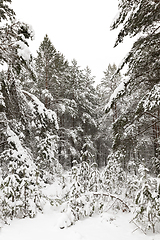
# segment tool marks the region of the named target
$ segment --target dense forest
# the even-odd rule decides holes
[[[28,40],[33,39],[33,30],[26,24],[16,20],[16,15],[10,4],[12,0],[0,0],[0,63],[2,67],[0,74],[0,218],[4,224],[13,218],[34,217],[38,211],[43,211],[43,207],[47,201],[54,205],[67,204],[67,210],[73,215],[72,220],[69,224],[78,220],[83,216],[91,216],[94,212],[105,211],[106,205],[110,203],[110,197],[113,201],[112,207],[124,211],[129,211],[131,202],[135,205],[135,212],[134,221],[145,230],[150,228],[155,232],[160,220],[160,86],[160,2],[155,0],[147,0],[139,1],[133,0],[119,1],[119,14],[112,24],[111,30],[121,27],[115,43],[115,47],[120,44],[126,36],[135,37],[133,46],[119,67],[114,64],[110,64],[104,69],[103,76],[99,84],[95,87],[94,82],[95,78],[87,65],[83,70],[74,58],[71,64],[60,51],[56,50],[47,33],[37,50],[37,56],[33,57],[29,50]],[[42,190],[45,186],[53,183],[57,178],[64,194],[55,198],[50,198],[45,195]],[[127,65],[127,72],[122,75],[121,70]]]

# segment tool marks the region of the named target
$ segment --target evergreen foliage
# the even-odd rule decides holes
[[[9,7],[11,6],[7,5],[11,3],[11,0],[1,0],[0,5],[0,22],[4,21],[2,20],[6,20],[10,19],[8,20],[14,19],[15,15],[14,10]]]
[[[74,59],[69,67],[68,62],[64,59],[63,55],[57,52],[46,34],[43,41],[40,45],[37,58],[35,60],[35,69],[37,77],[37,82],[29,91],[37,95],[45,105],[45,106],[55,110],[57,114],[59,127],[58,136],[58,160],[66,169],[68,166],[72,166],[72,160],[80,158],[80,153],[85,137],[89,135],[92,136],[92,141],[94,141],[93,136],[96,131],[97,127],[95,119],[96,115],[95,111],[96,105],[96,97],[95,90],[92,84],[93,84],[94,77],[91,76],[91,72],[89,68],[81,70]],[[47,78],[47,82],[43,80]],[[23,84],[24,88],[25,84]]]
[[[40,172],[41,172],[41,176],[45,182],[53,182],[55,175],[61,175],[62,171],[62,167],[59,162],[58,159],[58,148],[57,144],[58,140],[57,139],[57,135],[50,135],[40,141],[39,142],[38,147],[37,145],[38,156],[36,160],[36,163],[38,167]]]
[[[22,146],[19,138],[8,126],[7,131],[8,139],[7,137],[8,145],[8,149],[1,153],[1,159],[3,159],[2,169],[1,192],[2,190],[1,203],[1,215],[3,212],[3,217],[6,222],[8,218],[12,219],[15,217],[25,217],[27,216],[34,217],[38,209],[42,210],[42,197],[40,188],[43,186],[43,183],[39,176],[39,173],[37,168],[33,162],[31,156],[27,150]]]
[[[156,228],[160,221],[160,183],[159,179],[160,169],[160,150],[159,105],[160,101],[159,74],[159,33],[160,5],[159,1],[145,0],[139,2],[135,0],[127,1],[119,1],[119,15],[112,25],[112,29],[122,26],[116,42],[115,46],[122,42],[124,37],[128,35],[133,37],[139,35],[131,50],[118,69],[115,64],[109,64],[97,89],[93,88],[94,78],[89,67],[81,69],[75,59],[70,63],[58,52],[46,34],[37,52],[37,57],[33,60],[29,50],[28,39],[33,39],[33,30],[27,24],[17,21],[15,13],[10,7],[11,0],[1,0],[0,6],[0,65],[7,64],[7,70],[0,73],[0,185],[0,219],[5,223],[14,218],[35,217],[38,211],[43,212],[44,205],[48,202],[54,206],[60,205],[64,216],[59,226],[63,228],[69,226],[81,218],[105,211],[130,211],[130,206],[135,209],[134,216],[132,220],[137,226],[145,232],[150,228],[156,233]],[[49,196],[45,195],[45,190],[55,184],[57,180],[60,193],[56,192]],[[129,64],[126,76],[121,76],[120,71],[125,64]]]
[[[112,125],[116,120],[120,113],[121,103],[115,103],[113,107],[111,112],[108,114],[104,114],[105,108],[106,105],[114,91],[120,82],[122,78],[121,74],[120,73],[116,75],[115,74],[117,70],[117,67],[114,63],[113,65],[109,64],[107,68],[104,72],[104,76],[101,81],[101,83],[97,85],[97,90],[99,98],[98,100],[97,117],[98,127],[98,131],[96,137],[96,143],[98,151],[98,158],[99,166],[105,166],[107,163],[107,158],[112,148],[113,136],[113,132]]]
[[[139,2],[134,0],[132,1],[119,1],[119,15],[112,24],[111,29],[114,29],[121,25],[121,29],[116,40],[115,46],[122,42],[126,35],[131,37],[138,36],[130,51],[117,71],[117,74],[121,68],[122,69],[125,64],[128,64],[128,68],[125,79],[123,81],[124,87],[121,93],[122,88],[118,87],[114,95],[110,100],[110,104],[106,107],[108,112],[108,106],[113,108],[115,104],[117,104],[119,95],[123,95],[123,103],[121,105],[121,111],[116,121],[113,126],[114,134],[114,139],[113,146],[114,150],[118,150],[125,151],[126,155],[126,163],[133,158],[136,163],[143,158],[148,162],[148,168],[151,169],[151,164],[149,164],[149,160],[153,157],[159,158],[159,96],[158,92],[159,80],[159,21],[160,14],[159,16],[160,5],[159,1],[153,1],[147,0]],[[152,96],[156,96],[156,100],[152,101]]]
[[[159,188],[159,179],[153,178],[149,176],[148,171],[150,171],[141,164],[139,167],[137,176],[133,175],[132,176],[132,177],[128,183],[128,189],[126,192],[126,196],[129,198],[133,199],[135,204],[136,204],[136,207],[134,215],[135,215],[132,221],[136,221],[136,222],[143,230],[145,232],[150,229],[155,233],[157,226],[160,222],[160,208],[159,193],[160,195]]]
[[[53,99],[58,99],[62,97],[62,93],[64,90],[62,87],[63,82],[66,69],[68,66],[68,62],[64,59],[63,55],[56,51],[56,50],[49,38],[48,35],[46,35],[37,52],[37,56],[35,60],[35,69],[37,77],[37,95],[40,99],[45,105],[46,107],[50,107],[51,101]]]
[[[104,169],[103,172],[103,180],[104,180],[103,184],[105,192],[109,192],[111,194],[121,194],[122,192],[122,188],[125,181],[125,177],[124,172],[121,166],[122,165],[123,157],[122,153],[118,152],[114,153],[116,154],[111,154],[108,156],[108,160],[107,165]]]

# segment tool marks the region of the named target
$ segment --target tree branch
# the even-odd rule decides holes
[[[128,205],[120,198],[116,196],[111,194],[103,193],[94,192],[93,195],[96,196],[101,196],[101,195],[114,198],[117,200],[118,200],[124,204],[124,205],[129,211],[130,213],[130,209]]]
[[[156,116],[151,113],[146,111],[146,112],[143,113],[145,114],[146,113],[147,114],[159,120],[159,117]]]
[[[144,130],[134,136],[134,137],[138,137],[136,136],[140,135],[146,131],[153,126],[159,122],[160,122],[160,118],[159,120],[155,122],[150,125]]]

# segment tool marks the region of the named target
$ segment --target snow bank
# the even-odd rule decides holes
[[[116,215],[105,213],[101,215],[79,221],[74,225],[68,228],[61,229],[56,225],[61,217],[61,213],[55,211],[51,211],[46,214],[38,214],[37,218],[31,219],[28,218],[20,220],[16,219],[9,225],[4,226],[0,233],[0,240],[14,240],[12,239],[20,240],[45,240],[43,239],[52,240],[54,239],[63,240],[107,240],[105,239],[114,240],[159,240],[159,234],[151,235],[144,235],[142,231],[138,230],[134,231],[136,227],[132,223],[128,223],[132,217],[131,214],[123,213]]]

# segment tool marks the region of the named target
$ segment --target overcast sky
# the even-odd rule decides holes
[[[12,6],[16,14],[18,19],[32,25],[35,32],[35,40],[30,45],[31,52],[36,56],[36,50],[38,50],[40,44],[43,40],[46,33],[57,50],[64,54],[65,58],[70,61],[75,58],[77,61],[79,66],[83,68],[87,66],[92,70],[92,75],[96,76],[96,82],[99,82],[103,76],[103,71],[105,71],[109,63],[115,63],[118,65],[131,47],[131,41],[127,38],[124,43],[113,49],[117,34],[117,30],[110,31],[110,26],[118,11],[118,0],[44,0],[12,0]]]

